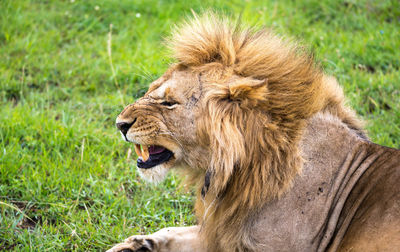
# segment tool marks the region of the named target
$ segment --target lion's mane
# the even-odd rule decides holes
[[[191,20],[177,27],[170,41],[174,55],[180,65],[199,71],[203,82],[202,107],[201,117],[196,121],[198,138],[202,145],[210,147],[211,159],[202,179],[202,194],[199,189],[196,212],[202,228],[202,234],[211,251],[242,251],[251,250],[257,242],[251,239],[252,219],[266,202],[277,198],[290,188],[293,179],[302,169],[302,160],[299,145],[307,120],[318,111],[327,111],[336,115],[351,127],[363,134],[359,122],[352,111],[345,106],[342,91],[333,78],[326,76],[314,62],[313,58],[302,48],[292,43],[288,43],[267,30],[253,30],[238,24],[232,24],[229,19],[219,18],[214,14],[208,12],[200,17],[196,16]]]

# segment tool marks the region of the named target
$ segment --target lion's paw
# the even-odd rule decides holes
[[[151,238],[147,236],[143,235],[137,235],[128,238],[122,243],[116,245],[112,248],[107,251],[108,252],[155,252],[155,241]]]

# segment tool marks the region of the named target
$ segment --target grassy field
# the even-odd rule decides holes
[[[136,173],[133,157],[128,158],[130,145],[122,141],[114,125],[115,118],[124,106],[131,103],[145,92],[149,83],[163,73],[171,61],[161,41],[169,32],[173,24],[179,22],[193,10],[213,9],[237,16],[241,14],[244,23],[269,26],[282,36],[299,40],[311,49],[327,72],[337,77],[343,86],[351,104],[368,123],[367,127],[372,141],[400,149],[400,1],[351,0],[341,1],[320,0],[294,1],[217,1],[199,0],[189,1],[99,1],[21,1],[2,0],[0,4],[0,221],[0,250],[13,251],[103,250],[133,234],[152,232],[166,226],[189,225],[195,223],[191,208],[193,203],[192,192],[179,186],[179,180],[173,176],[158,186],[146,184]],[[112,59],[115,75],[112,70],[107,45],[112,23]]]

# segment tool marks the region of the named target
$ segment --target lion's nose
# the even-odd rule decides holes
[[[130,123],[126,122],[122,122],[116,123],[116,127],[124,134],[122,135],[126,135],[130,127],[136,122],[136,118]]]

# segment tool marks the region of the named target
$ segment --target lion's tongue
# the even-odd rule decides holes
[[[152,154],[157,154],[162,152],[166,149],[164,147],[153,145],[152,144],[149,148],[149,153]]]
[[[147,161],[148,160],[150,155],[153,154],[158,154],[164,151],[165,149],[164,147],[153,145],[150,146],[144,145],[135,144],[135,151],[137,155],[143,159],[143,161]]]

